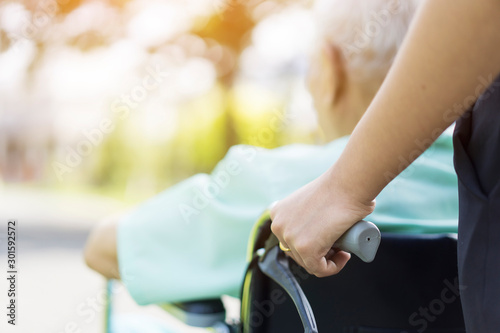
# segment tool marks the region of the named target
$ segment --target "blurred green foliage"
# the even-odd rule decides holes
[[[236,104],[231,102],[227,90],[218,101],[210,101],[216,105],[207,106],[208,98],[199,98],[187,104],[180,113],[180,117],[174,136],[161,141],[148,139],[148,137],[139,133],[125,122],[117,122],[116,128],[97,149],[94,159],[96,163],[77,171],[91,175],[89,185],[99,188],[100,192],[108,193],[130,201],[139,201],[197,173],[209,173],[224,156],[234,141],[235,144],[250,144],[267,148],[274,148],[290,140],[294,135],[282,124],[284,120],[276,115],[283,113],[277,109],[267,110],[251,116],[239,112]],[[270,126],[271,121],[277,119],[280,126]]]

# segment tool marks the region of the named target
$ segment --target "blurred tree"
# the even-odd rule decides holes
[[[65,15],[69,13],[80,6],[84,0],[47,0],[43,1],[33,0],[23,0],[25,7],[33,13],[37,13],[41,14],[45,13],[45,15]]]
[[[229,68],[227,68],[228,64],[228,59],[221,59],[224,63],[225,71],[219,75],[219,79],[223,86],[226,94],[231,90],[237,71],[238,59],[247,42],[247,37],[249,33],[254,27],[256,23],[252,18],[249,12],[248,2],[237,0],[228,0],[223,3],[209,19],[206,25],[201,28],[195,28],[192,32],[203,38],[213,40],[231,51],[229,56],[233,58],[229,62]],[[234,111],[229,102],[229,98],[225,98],[224,112],[223,116],[225,136],[225,151],[240,141],[235,130],[235,126]],[[260,2],[252,1],[253,5]],[[221,64],[214,64],[220,67]]]
[[[170,39],[163,45],[150,46],[144,50],[152,60],[165,56],[161,48],[168,46],[173,50],[181,52],[179,67],[186,59],[203,57],[213,63],[217,73],[217,83],[211,88],[175,106],[180,111],[176,123],[177,133],[162,140],[151,139],[141,133],[133,119],[115,121],[116,129],[104,138],[103,143],[96,148],[96,153],[86,159],[84,163],[73,170],[64,186],[88,186],[116,194],[140,192],[146,197],[195,173],[210,172],[231,146],[240,143],[246,143],[272,148],[283,142],[287,134],[281,128],[270,133],[270,121],[280,110],[279,103],[253,106],[242,112],[244,102],[236,101],[234,85],[239,71],[240,56],[249,43],[251,31],[260,20],[271,13],[255,15],[256,8],[266,2],[277,11],[284,4],[301,0],[266,1],[262,0],[219,0],[220,6],[206,19],[195,20],[190,31]],[[111,29],[92,26],[75,34],[65,34],[62,30],[68,23],[65,17],[80,6],[96,0],[20,0],[32,14],[28,24],[31,34],[21,37],[34,43],[36,55],[30,59],[23,84],[26,94],[35,96],[40,93],[36,78],[53,50],[53,46],[79,50],[81,56],[91,56],[117,41],[126,38],[128,25],[134,14],[128,10],[127,4],[133,0],[97,0],[120,10],[115,10],[116,18],[106,17]],[[11,40],[11,36],[0,30],[0,52],[9,49],[16,40]],[[57,152],[72,143],[58,142],[50,150]],[[41,112],[50,111],[51,103],[40,105]],[[136,109],[133,113],[148,112],[149,105]],[[262,99],[269,99],[272,92]],[[163,108],[159,103],[154,108]],[[177,66],[174,60],[171,66]]]

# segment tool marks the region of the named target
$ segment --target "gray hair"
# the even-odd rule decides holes
[[[313,9],[315,19],[318,25],[320,35],[329,43],[339,47],[346,62],[347,67],[353,79],[360,80],[368,79],[375,76],[385,76],[391,65],[397,52],[401,45],[420,0],[316,0]]]

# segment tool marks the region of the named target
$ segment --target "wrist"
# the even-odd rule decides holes
[[[330,193],[335,193],[336,200],[340,200],[340,204],[353,210],[363,218],[372,213],[375,207],[375,197],[370,196],[370,194],[363,185],[355,181],[360,179],[343,173],[338,167],[337,169],[335,164],[324,174],[326,183]]]

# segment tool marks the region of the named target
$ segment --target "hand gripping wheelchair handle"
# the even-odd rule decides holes
[[[273,235],[266,244],[266,251],[259,260],[258,264],[261,271],[278,284],[289,294],[295,304],[303,324],[305,333],[319,333],[313,311],[308,300],[290,269],[288,259],[284,252],[280,250],[277,244],[277,238]],[[366,262],[371,262],[375,257],[381,238],[380,231],[373,223],[365,221],[360,221],[344,233],[332,247],[340,249],[354,254],[362,260]]]

